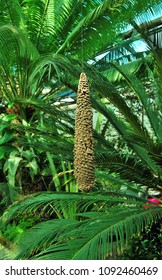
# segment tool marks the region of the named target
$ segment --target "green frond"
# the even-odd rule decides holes
[[[121,194],[113,192],[106,196],[99,193],[88,194],[59,192],[46,192],[48,191],[40,193],[36,193],[25,197],[14,203],[4,214],[0,219],[3,223],[7,223],[11,221],[15,217],[24,213],[35,212],[38,210],[42,215],[46,211],[50,213],[56,213],[62,210],[62,204],[60,204],[60,200],[62,202],[65,209],[68,208],[68,204],[72,202],[77,204],[77,209],[82,209],[82,211],[86,211],[86,209],[96,203],[101,201],[105,202],[109,204],[118,203],[126,203],[131,206],[133,203],[137,203],[136,198],[134,200],[131,196],[126,198]],[[141,200],[139,200],[139,204],[143,205],[144,202]]]
[[[19,188],[15,186],[13,186],[7,183],[3,182],[4,183],[0,183],[0,192],[4,198],[5,204],[6,208],[7,207],[12,204],[15,200],[15,199],[19,194]]]
[[[46,250],[50,245],[59,240],[59,236],[62,232],[63,235],[67,230],[72,231],[75,225],[76,226],[78,222],[75,220],[70,220],[66,219],[63,223],[62,220],[56,220],[58,219],[54,220],[50,220],[45,222],[40,223],[23,233],[19,240],[17,242],[18,253],[17,254],[16,259],[25,259],[34,254],[36,254],[43,250]],[[33,237],[31,243],[31,233]],[[25,237],[25,245],[23,241],[23,240]],[[26,250],[22,250],[23,247],[25,249],[26,246]]]
[[[103,101],[102,103],[100,99],[94,92],[93,95],[91,98],[92,105],[94,109],[101,113],[113,126],[119,134],[120,134],[124,137],[126,137],[126,133],[129,129],[129,125],[122,119],[119,117],[117,117],[116,113],[114,113],[113,109],[109,106],[105,106],[107,105]]]
[[[133,234],[138,234],[147,227],[159,220],[162,215],[162,208],[149,205],[150,209],[145,209],[146,200],[138,198],[137,196],[128,195],[113,191],[101,193],[96,192],[92,193],[59,193],[50,192],[38,193],[27,196],[16,202],[8,208],[0,219],[1,223],[1,229],[4,230],[7,224],[21,216],[32,212],[38,215],[39,211],[40,220],[46,214],[51,215],[56,214],[61,211],[62,207],[66,209],[74,203],[76,207],[76,213],[73,219],[52,219],[37,224],[22,233],[14,241],[16,246],[12,253],[16,255],[13,259],[79,259],[107,259],[114,251],[114,247],[117,254],[120,254],[127,245],[130,239]],[[33,238],[31,243],[31,235]]]
[[[2,93],[5,99],[9,102],[21,93],[24,97],[27,91],[25,86],[27,82],[27,69],[29,66],[29,62],[39,56],[39,55],[35,47],[31,42],[17,27],[10,25],[4,25],[0,27],[0,62],[1,66],[0,67],[1,71],[0,80],[0,84]]]
[[[123,42],[121,35],[121,31],[127,27],[130,19],[133,19],[139,16],[151,18],[151,13],[157,14],[156,5],[161,3],[160,0],[156,0],[152,4],[152,0],[142,2],[138,1],[124,0],[120,1],[111,1],[107,0],[101,1],[95,0],[89,0],[85,3],[80,1],[72,0],[65,1],[53,0],[29,0],[21,1],[7,0],[2,4],[2,9],[1,20],[4,24],[9,23],[20,28],[24,33],[28,35],[33,44],[37,47],[40,53],[44,53],[44,46],[46,46],[46,51],[62,53],[71,53],[76,57],[80,58],[82,53],[82,42],[86,51],[84,51],[82,59],[86,60],[94,57],[98,54],[105,51],[107,47],[119,42]],[[129,20],[128,18],[128,10],[129,11]]]
[[[0,57],[2,66],[3,65],[8,65],[3,62],[4,58],[6,63],[7,61],[9,66],[11,66],[11,63],[15,63],[16,58],[25,58],[31,60],[34,58],[38,57],[38,52],[35,47],[25,35],[15,26],[9,25],[10,24],[6,25],[0,26],[0,47],[1,53]]]
[[[122,75],[122,74],[118,69],[114,67],[115,68],[111,68],[102,72],[105,77],[107,78],[110,83],[120,82],[125,79],[124,75]],[[138,59],[135,61],[133,61],[126,64],[120,66],[120,69],[122,69],[126,71],[128,75],[132,74],[136,74],[140,69],[143,63],[143,61],[142,59]]]
[[[145,137],[146,136],[145,131],[144,131],[138,118],[133,112],[129,106],[127,105],[125,101],[120,95],[116,88],[111,84],[108,81],[104,76],[97,71],[92,69],[92,67],[88,66],[86,66],[85,68],[85,72],[87,69],[87,75],[89,78],[92,88],[93,88],[104,97],[108,98],[110,102],[114,104],[124,116],[126,119],[131,125],[136,132],[137,133],[140,135]]]
[[[112,1],[107,0],[103,1],[94,1],[94,6],[89,12],[88,7],[89,5],[86,6],[87,14],[83,13],[84,16],[75,24],[72,31],[70,31],[68,36],[57,51],[58,53],[69,52],[69,51],[76,57],[84,56],[82,59],[86,60],[94,57],[98,54],[107,50],[108,46],[112,45],[120,40],[122,43],[122,39],[120,38],[120,34],[124,28],[128,26],[130,19],[147,10],[152,3],[152,1],[144,1],[141,6],[140,1],[133,2],[131,1]],[[85,51],[82,53],[82,43]],[[160,1],[156,1],[154,4],[160,3]],[[128,18],[128,10],[129,12],[129,19]],[[83,11],[84,13],[84,4],[83,6]],[[92,1],[87,1],[90,3]],[[120,22],[118,21],[120,17]],[[95,40],[95,45],[93,44]]]
[[[121,175],[119,176],[124,179],[129,181],[130,183],[137,182],[138,184],[145,185],[152,187],[152,186],[156,186],[157,182],[157,178],[154,177],[150,171],[147,164],[141,163],[137,158],[133,157],[130,155],[128,156],[120,153],[114,150],[115,151],[108,151],[104,149],[102,149],[102,150],[98,148],[98,152],[96,154],[96,167],[99,168],[103,168],[106,175],[109,171],[110,174],[114,172]],[[104,175],[103,173],[103,177],[104,179]]]
[[[129,71],[129,67],[124,69],[124,67],[122,67],[116,64],[112,64],[112,65],[126,80],[130,87],[137,96],[139,99],[143,107],[143,108],[146,112],[146,114],[150,122],[151,127],[154,132],[156,137],[157,137],[158,141],[160,141],[162,137],[162,133],[160,127],[161,129],[162,124],[160,114],[161,113],[154,109],[155,104],[151,102],[151,96],[149,96],[146,92],[142,82],[134,75],[131,74],[127,71]]]
[[[46,259],[57,260],[61,259],[86,260],[92,260],[94,259],[99,260],[108,259],[112,254],[115,248],[116,254],[120,254],[128,243],[133,234],[137,235],[148,226],[150,226],[160,218],[162,214],[162,208],[155,207],[148,209],[143,209],[135,206],[131,209],[118,207],[107,213],[103,213],[93,212],[80,215],[85,219],[80,221],[68,220],[52,220],[49,222],[39,224],[26,232],[18,243],[20,251],[16,258],[17,259],[36,259],[42,260]],[[34,242],[31,243],[31,235],[34,236]]]
[[[143,189],[140,184],[136,183],[141,180],[138,179],[140,178],[135,177],[134,182],[133,181],[132,175],[128,174],[127,175],[128,179],[123,179],[122,176],[122,172],[119,173],[119,175],[115,172],[110,173],[110,171],[106,169],[104,169],[101,171],[98,169],[97,169],[95,175],[96,173],[96,179],[97,183],[101,185],[100,188],[103,188],[106,192],[106,190],[111,191],[119,191],[120,194],[131,195],[135,197],[140,197],[138,196],[145,197],[147,196],[147,190]],[[152,187],[153,185],[154,184],[149,185]],[[143,183],[144,185],[144,181],[143,179]],[[147,184],[146,182],[145,186]]]
[[[79,66],[77,61],[73,59],[68,56],[59,55],[50,53],[52,54],[44,55],[43,55],[37,59],[34,60],[31,64],[29,70],[29,78],[28,82],[31,89],[31,93],[37,97],[41,94],[43,89],[45,85],[49,83],[50,79],[54,78],[60,82],[61,80],[62,84],[62,85],[67,83],[72,80],[72,77],[74,80],[74,77],[79,77],[81,70]]]
[[[89,72],[90,81],[92,82],[92,87],[105,97],[109,98],[110,106],[106,105],[97,98],[95,93],[93,93],[92,100],[92,106],[104,116],[113,126],[119,134],[123,137],[127,144],[138,156],[146,166],[148,166],[153,173],[158,174],[159,172],[159,159],[157,162],[151,155],[151,147],[154,151],[155,142],[147,126],[143,127],[140,119],[133,112],[126,101],[124,105],[124,101],[117,90],[110,84],[96,71],[90,72],[90,68],[88,68]],[[147,106],[150,98],[145,92],[142,85],[142,91],[138,86],[138,84],[142,84],[133,75],[129,75],[127,71],[125,71],[115,64],[116,69],[123,74],[124,71],[125,75],[124,76],[126,80],[132,79],[129,83],[130,87],[135,87],[138,98],[142,99],[141,102],[143,104],[151,124],[156,132],[155,132],[159,140],[160,134],[160,120],[159,115],[152,106]],[[122,117],[118,118],[111,108],[112,108],[112,103],[119,109],[119,113],[122,113]],[[104,85],[104,90],[102,87],[101,82],[101,78]],[[92,78],[95,72],[95,79]],[[104,93],[107,89],[106,94]],[[98,79],[100,76],[100,80]]]
[[[25,18],[21,8],[20,1],[18,0],[4,0],[6,1],[1,1],[1,8],[0,21],[0,25],[5,24],[10,24],[14,26],[19,28],[20,29],[24,32],[26,31],[25,28],[26,28],[25,23]]]

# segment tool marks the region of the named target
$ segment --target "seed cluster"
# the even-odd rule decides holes
[[[86,74],[81,72],[78,88],[77,97],[77,104],[75,120],[75,131],[74,154],[74,160],[75,176],[80,190],[87,191],[94,185],[95,178],[94,173],[94,165],[93,130],[93,118],[90,101],[90,94]]]

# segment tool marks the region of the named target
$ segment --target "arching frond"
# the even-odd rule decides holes
[[[127,244],[133,234],[138,234],[146,227],[157,221],[162,216],[162,208],[158,207],[154,207],[149,209],[145,209],[138,206],[139,202],[133,203],[132,201],[132,208],[128,207],[126,200],[124,204],[112,207],[107,209],[107,212],[87,212],[83,214],[78,214],[79,220],[71,220],[67,219],[63,220],[52,220],[38,224],[25,232],[16,243],[20,251],[17,254],[16,259],[58,259],[75,259],[79,260],[88,259],[90,260],[95,259],[102,260],[108,258],[114,250],[115,245],[117,255],[120,254]],[[114,202],[119,203],[120,199],[114,197]],[[85,198],[82,197],[82,203]],[[31,234],[33,238],[31,243]]]
[[[148,96],[143,85],[141,81],[134,76],[135,75],[128,74],[127,70],[129,70],[130,69],[125,69],[125,70],[121,67],[114,64],[114,68],[117,69],[126,80],[128,84],[129,84],[131,88],[138,97],[140,100],[144,110],[146,111],[146,114],[150,122],[152,128],[155,134],[158,139],[159,142],[162,137],[162,135],[160,131],[161,123],[161,119],[160,112],[157,111],[157,109],[154,109],[153,105],[151,102],[151,96]]]
[[[132,200],[132,198],[130,195],[130,200],[126,198],[121,194],[113,192],[106,196],[99,193],[92,193],[87,194],[73,193],[74,194],[62,192],[58,193],[50,192],[43,192],[41,193],[36,193],[25,197],[21,200],[16,202],[11,206],[8,209],[1,218],[1,222],[7,223],[13,219],[13,217],[17,217],[15,216],[20,215],[23,213],[27,213],[32,211],[36,211],[40,208],[42,213],[47,210],[48,206],[52,205],[53,203],[54,207],[50,207],[50,212],[61,210],[62,205],[61,207],[60,201],[64,201],[64,206],[67,206],[70,201],[77,202],[78,202],[78,207],[84,211],[91,205],[96,202],[103,201],[107,202],[108,204],[112,202],[113,203],[126,203],[130,205],[137,202],[135,197],[135,200]],[[139,201],[139,204],[143,205],[143,202]]]
[[[4,0],[6,1],[1,1],[0,5],[1,5],[0,21],[0,25],[5,24],[10,24],[14,26],[19,28],[20,29],[25,33],[26,32],[25,19],[21,6],[21,5],[19,0]]]
[[[8,61],[8,65],[9,66],[11,66],[11,63],[19,62],[15,59],[24,58],[31,60],[39,56],[37,49],[36,48],[31,42],[17,27],[8,24],[6,25],[0,26],[0,46],[1,54],[0,58],[1,60],[1,64],[6,66],[7,66],[6,64],[4,64],[4,59]]]
[[[58,51],[58,52],[71,51],[75,56],[79,57],[82,55],[84,60],[94,57],[98,54],[107,50],[108,46],[113,45],[117,40],[117,44],[123,41],[120,36],[121,32],[128,26],[130,19],[134,17],[143,12],[147,11],[152,3],[153,2],[149,3],[149,1],[143,1],[142,5],[139,1],[122,1],[119,2],[117,1],[103,1],[90,12],[78,23],[74,29],[69,35]],[[161,2],[160,1],[156,1],[155,5]],[[93,43],[95,39],[95,47]],[[128,17],[128,10],[129,12],[129,20]],[[83,49],[83,55],[82,52],[82,47]],[[120,17],[120,23],[119,19]]]
[[[27,94],[25,86],[27,82],[27,70],[29,66],[30,61],[34,59],[39,56],[38,51],[28,38],[16,27],[11,25],[5,25],[0,27],[0,62],[1,66],[0,85],[2,94],[8,102],[12,101],[16,97],[19,95],[25,96]]]
[[[120,81],[125,80],[124,76],[114,67],[115,68],[111,68],[107,70],[103,71],[103,75],[107,78],[109,82],[113,83],[118,82],[122,82]],[[126,70],[128,75],[132,74],[136,74],[140,69],[143,63],[143,60],[141,59],[137,59],[137,60],[123,65],[119,67],[122,69],[124,69]],[[109,63],[108,64],[109,66]]]

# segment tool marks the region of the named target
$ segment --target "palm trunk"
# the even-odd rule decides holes
[[[93,132],[93,118],[91,106],[90,101],[90,97],[88,84],[87,79],[85,73],[81,73],[78,87],[77,98],[77,104],[75,120],[75,132],[74,155],[74,163],[75,175],[78,185],[78,189],[83,191],[87,191],[94,186],[95,177],[94,172],[94,155]]]

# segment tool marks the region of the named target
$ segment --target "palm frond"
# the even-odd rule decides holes
[[[154,104],[151,103],[151,96],[148,96],[142,83],[136,76],[130,74],[126,71],[130,69],[129,68],[125,71],[123,68],[123,67],[118,66],[115,64],[113,64],[114,68],[118,70],[123,77],[124,75],[124,77],[131,88],[138,97],[140,100],[143,106],[143,108],[146,112],[146,114],[150,122],[151,127],[159,141],[160,141],[162,137],[161,128],[160,130],[161,124],[162,126],[160,112],[154,109]]]
[[[115,246],[115,254],[120,254],[129,242],[129,240],[133,234],[139,234],[146,227],[151,225],[158,220],[159,220],[162,214],[162,208],[154,207],[149,209],[145,209],[135,206],[128,210],[126,206],[122,208],[120,206],[113,208],[107,213],[92,212],[78,215],[84,219],[80,221],[70,220],[53,220],[39,224],[30,229],[23,235],[18,243],[20,250],[15,259],[48,259],[57,260],[62,259],[91,260],[95,259],[102,260],[108,258],[112,255]],[[31,243],[31,235],[34,236],[34,242]]]
[[[135,197],[139,197],[139,196],[143,197],[147,197],[147,189],[142,187],[141,186],[141,185],[137,183],[138,181],[138,179],[134,180],[135,181],[131,180],[131,184],[129,180],[131,178],[127,179],[128,180],[122,178],[122,174],[120,173],[118,176],[117,172],[111,173],[106,168],[101,171],[98,168],[96,171],[96,180],[99,185],[100,185],[100,189],[106,190],[109,191],[119,191],[120,194],[127,195],[131,195]]]
[[[105,196],[104,194],[96,193],[83,194],[79,193],[53,192],[40,192],[27,196],[16,202],[7,210],[1,218],[2,223],[8,223],[15,217],[24,213],[35,212],[39,209],[42,214],[48,210],[49,213],[56,213],[62,209],[60,202],[61,200],[64,204],[65,210],[70,202],[74,202],[78,204],[77,209],[84,211],[95,203],[102,201],[110,204],[119,203],[123,203],[121,204],[127,203],[127,205],[132,205],[133,203],[137,203],[136,198],[129,196],[125,197],[121,194],[114,192],[109,193]],[[144,203],[141,199],[137,202],[142,205]]]
[[[108,98],[119,110],[124,116],[126,120],[130,123],[133,129],[140,135],[145,137],[146,135],[146,131],[144,131],[138,118],[127,105],[125,101],[120,95],[118,91],[113,85],[109,83],[107,79],[97,71],[93,69],[89,66],[86,66],[85,68],[85,72],[87,69],[87,75],[89,78],[92,88],[93,88],[104,97]]]
[[[48,83],[49,83],[50,79],[55,79],[59,81],[59,82],[62,81],[62,85],[67,82],[72,80],[75,77],[79,77],[81,70],[79,66],[77,61],[73,59],[68,56],[59,55],[55,54],[50,54],[46,55],[43,55],[37,59],[34,60],[31,64],[29,70],[29,78],[28,82],[30,90],[31,93],[37,97],[42,94],[42,91]]]
[[[158,180],[159,179],[154,176],[153,170],[155,172],[153,169],[154,165],[153,165],[152,161],[147,160],[142,158],[142,149],[140,152],[139,158],[134,156],[130,154],[127,154],[123,151],[120,152],[114,149],[110,150],[111,149],[105,149],[105,147],[99,147],[99,145],[97,145],[97,151],[95,155],[96,165],[97,168],[104,168],[104,171],[107,167],[107,172],[111,172],[109,173],[115,172],[119,174],[121,178],[125,179],[131,182],[136,182],[142,185],[146,185],[152,187],[152,186],[156,187]],[[157,174],[158,177],[158,170],[156,170]],[[144,151],[143,156],[143,158],[145,153]]]
[[[1,9],[0,20],[1,24],[10,24],[21,29],[24,33],[26,31],[25,28],[25,18],[21,8],[20,1],[18,0],[6,0],[1,2]]]
[[[51,51],[56,51],[64,40],[64,38],[69,30],[66,28],[72,25],[73,21],[70,21],[71,14],[74,18],[73,12],[75,11],[76,14],[80,14],[77,8],[79,6],[78,3],[80,1],[67,0],[69,1],[47,0],[37,0],[31,1],[23,1],[22,6],[22,10],[26,18],[26,23],[31,41],[36,45],[41,54],[44,52],[44,45],[46,45],[46,50]]]
[[[9,65],[11,62],[12,56],[13,56],[15,60],[17,57],[21,58],[25,57],[25,58],[30,60],[38,56],[38,52],[35,47],[25,35],[15,26],[9,25],[10,24],[6,25],[0,26],[0,35],[1,33],[0,41],[0,46],[1,54],[0,58],[7,59]],[[2,60],[2,65],[4,65],[3,61]],[[11,59],[10,57],[11,54]]]
[[[80,57],[82,52],[82,46],[87,51],[82,54],[84,60],[94,57],[99,53],[106,50],[109,45],[115,44],[119,35],[124,28],[129,25],[129,20],[127,16],[129,10],[129,18],[133,18],[139,13],[145,12],[152,2],[150,1],[144,1],[142,4],[138,1],[132,3],[132,1],[120,1],[120,3],[117,1],[108,1],[104,0],[98,4],[98,1],[94,1],[94,8],[86,14],[84,16],[78,23],[74,26],[73,31],[71,31],[62,46],[58,49],[58,53],[69,52],[69,51],[77,57]],[[156,5],[161,1],[156,1]],[[95,39],[95,46],[93,43]],[[120,17],[120,22],[118,21]],[[84,10],[84,4],[83,7]]]
[[[113,69],[113,67],[109,69],[102,72],[105,77],[107,78],[110,83],[121,82],[123,80],[125,80],[125,78],[119,70],[118,72],[118,69],[114,67]],[[143,61],[142,59],[138,59],[135,61],[133,61],[126,64],[120,66],[120,68],[124,70],[125,69],[129,75],[132,74],[136,74],[140,69],[143,63]],[[108,64],[109,66],[109,63]]]
[[[12,204],[15,200],[15,199],[19,194],[20,191],[18,187],[14,186],[12,186],[6,182],[6,183],[4,182],[2,183],[0,183],[0,192],[2,195],[4,199],[6,205],[5,206],[7,207]]]
[[[147,127],[143,127],[142,123],[138,116],[134,114],[130,107],[125,103],[127,103],[120,95],[116,89],[103,78],[103,76],[96,71],[89,71],[93,68],[89,67],[88,72],[89,77],[92,84],[92,87],[105,97],[109,99],[111,106],[105,106],[101,101],[97,99],[94,92],[92,98],[92,103],[95,109],[99,111],[105,116],[108,121],[110,121],[117,131],[124,138],[128,145],[151,170],[153,173],[158,174],[159,172],[159,158],[157,162],[151,155],[151,146],[154,151],[154,139]],[[156,130],[156,136],[158,133],[158,140],[160,133],[159,128],[160,120],[159,116],[156,112],[152,107],[148,108],[147,104],[150,97],[146,95],[141,95],[144,90],[142,85],[142,93],[138,87],[136,78],[130,75],[126,72],[124,76],[126,80],[129,80],[129,76],[133,83],[129,82],[130,87],[135,87],[137,95],[142,99],[141,103],[145,105],[147,113],[152,125],[154,121],[154,116],[158,123],[153,124],[153,129]],[[122,119],[116,116],[116,114],[112,110],[112,102],[115,106],[114,109],[118,108],[119,110],[118,114],[123,117]],[[101,83],[101,82],[101,78],[104,83],[104,90]],[[92,78],[95,72],[95,79]],[[118,69],[118,66],[113,66]],[[107,91],[105,95],[105,90]],[[98,79],[100,76],[100,80]],[[134,81],[135,79],[136,83]]]
[[[0,27],[0,53],[1,51],[0,60],[1,66],[0,84],[2,93],[8,102],[12,101],[12,99],[19,95],[25,96],[27,91],[25,86],[27,77],[27,70],[30,61],[39,56],[39,55],[35,47],[27,37],[16,27],[9,25],[5,25]]]

